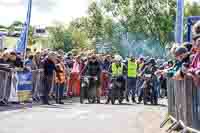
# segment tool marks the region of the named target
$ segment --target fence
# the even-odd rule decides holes
[[[44,75],[43,70],[39,70],[41,69],[30,71],[32,72],[21,70],[17,70],[5,68],[0,68],[0,102],[2,102],[5,104],[9,102],[7,101],[16,102],[22,102],[27,100],[27,98],[30,100],[37,100],[39,101],[42,93],[41,93],[44,88]],[[26,73],[31,73],[31,74],[28,80],[30,81],[22,81]],[[23,98],[22,97],[26,94],[27,97],[25,99]],[[17,77],[17,75],[21,74],[21,78]],[[20,92],[19,90],[20,86],[22,90]],[[28,90],[25,89],[28,88]]]
[[[168,110],[169,114],[175,118],[179,121],[179,120],[183,121],[183,122],[186,126],[198,129],[200,129],[200,87],[196,87],[193,82],[193,80],[189,77],[185,77],[185,79],[180,81],[177,80],[177,81],[170,79],[169,78],[167,82],[168,94]]]
[[[10,70],[0,70],[0,102],[7,103],[8,100],[10,95],[11,81],[11,76],[12,78],[11,73],[11,72],[8,71]]]

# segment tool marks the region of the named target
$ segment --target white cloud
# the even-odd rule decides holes
[[[40,24],[45,25],[50,24],[55,21],[59,21],[67,23],[68,22],[73,18],[76,18],[85,15],[86,13],[89,2],[89,0],[33,0],[33,5],[31,23],[34,25],[38,25]],[[0,24],[4,24],[7,25],[11,24],[14,20],[19,20],[24,21],[26,16],[27,4],[27,0],[0,0]]]

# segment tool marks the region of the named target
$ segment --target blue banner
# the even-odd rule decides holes
[[[28,7],[27,15],[25,24],[24,25],[20,36],[16,46],[16,51],[23,54],[25,53],[28,41],[28,35],[30,24],[31,15],[32,5],[32,0],[29,0]]]
[[[183,35],[184,21],[184,0],[177,0],[177,9],[176,18],[176,22],[175,37],[175,42],[179,44],[183,43]]]
[[[17,80],[16,89],[19,101],[29,101],[31,97],[32,89],[33,91],[32,76],[32,72],[17,72],[16,77]]]

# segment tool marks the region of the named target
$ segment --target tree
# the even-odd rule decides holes
[[[185,7],[185,15],[186,17],[191,16],[199,16],[200,14],[200,6],[197,2],[193,2],[192,4],[188,2]]]
[[[66,52],[72,49],[72,35],[64,26],[60,24],[56,24],[56,26],[55,26],[51,28],[50,27],[49,34],[50,32],[49,41],[49,46],[55,50],[63,49]]]
[[[8,28],[8,32],[11,33],[17,30],[21,30],[21,27],[23,27],[23,23],[20,21],[14,21]]]
[[[173,30],[174,29],[176,2],[176,0],[168,0],[167,4],[166,1],[160,0],[150,0],[146,1],[142,0],[102,0],[101,4],[107,14],[112,14],[113,18],[118,20],[125,29],[125,32],[130,32],[143,33],[148,37],[154,38],[157,39],[164,45],[169,42],[171,42],[170,38],[170,34]]]
[[[7,27],[3,25],[0,25],[0,28],[5,29],[7,29]]]
[[[88,34],[89,32],[89,38],[91,38],[95,44],[97,44],[95,43],[99,40],[98,39],[102,38],[103,34],[103,17],[101,9],[96,2],[92,2],[89,6],[88,11],[88,25],[87,25],[89,29]]]

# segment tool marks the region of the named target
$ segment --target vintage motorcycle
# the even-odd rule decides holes
[[[154,104],[153,89],[152,74],[144,74],[143,77],[144,81],[142,86],[144,94],[143,92],[143,99],[144,105],[146,105],[148,101],[149,102],[150,100],[151,104]]]
[[[124,99],[125,87],[125,81],[122,76],[119,77],[113,77],[111,81],[110,88],[110,92],[108,97],[108,101],[107,99],[108,103],[111,99],[111,103],[114,104],[115,104],[115,102],[117,99],[120,105]]]
[[[84,103],[84,99],[88,99],[88,102],[91,103],[95,103],[97,96],[97,82],[98,78],[96,77],[89,76],[85,76],[81,78],[81,84],[80,99],[80,103],[82,104]]]

